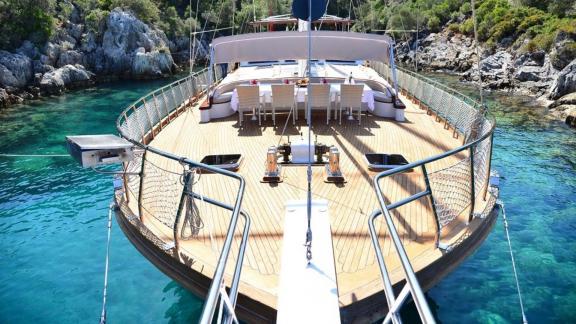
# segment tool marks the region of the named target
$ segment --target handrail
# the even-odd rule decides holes
[[[191,193],[195,197],[200,197],[206,202],[231,211],[231,218],[224,242],[206,299],[204,304],[200,322],[207,324],[212,322],[218,300],[224,302],[223,298],[228,298],[232,306],[235,308],[242,265],[246,248],[250,223],[250,217],[241,210],[241,206],[245,189],[245,181],[242,176],[233,172],[191,160],[159,149],[147,144],[146,140],[148,136],[154,137],[155,129],[162,128],[165,123],[171,121],[176,110],[176,116],[182,108],[187,106],[192,98],[208,92],[213,85],[207,84],[209,70],[205,69],[197,73],[192,74],[153,91],[140,98],[126,108],[117,119],[116,125],[121,137],[125,138],[136,146],[144,149],[145,153],[142,157],[142,168],[139,188],[140,198],[143,189],[145,175],[143,171],[147,152],[151,152],[189,167],[190,169],[197,168],[238,180],[239,184],[235,202],[233,207],[210,198]],[[241,243],[230,289],[229,296],[222,296],[222,287],[226,266],[240,215],[246,219]],[[229,322],[235,315],[229,309],[225,315],[225,322]],[[216,71],[216,81],[221,78],[220,71]],[[139,198],[138,206],[142,211],[142,202]],[[176,219],[174,230],[179,224]],[[187,189],[184,185],[183,195]],[[197,84],[197,80],[205,84]],[[175,240],[175,249],[177,250],[177,244]]]
[[[484,178],[489,174],[492,145],[492,138],[496,123],[491,115],[478,115],[477,107],[481,105],[471,98],[455,90],[446,87],[431,79],[421,76],[416,73],[399,68],[399,85],[406,90],[424,91],[418,87],[418,82],[434,87],[438,85],[443,88],[451,103],[456,95],[471,102],[471,105],[462,101],[472,109],[472,116],[469,110],[467,116],[456,116],[461,119],[463,118],[474,119],[466,125],[471,129],[465,129],[470,134],[474,133],[472,128],[478,126],[477,121],[480,117],[483,124],[485,122],[491,123],[489,129],[483,132],[477,128],[474,132],[479,136],[459,147],[447,151],[438,155],[426,158],[419,161],[378,173],[373,179],[374,188],[381,208],[373,212],[369,218],[369,229],[384,284],[384,288],[389,311],[384,322],[400,323],[401,319],[398,312],[410,292],[419,313],[421,320],[425,323],[435,323],[434,318],[425,299],[424,294],[393,221],[390,211],[394,209],[424,197],[429,197],[437,228],[436,247],[438,247],[441,233],[441,224],[436,208],[436,203],[426,166],[428,164],[454,155],[465,150],[470,149],[470,184],[471,188],[470,203],[470,220],[474,213],[475,190],[476,185],[474,151],[485,139],[490,141],[490,154],[487,163],[487,171]],[[380,181],[383,178],[417,168],[421,168],[426,187],[423,191],[414,194],[397,202],[386,203]],[[383,213],[388,231],[401,262],[406,283],[397,299],[395,297],[392,285],[380,246],[374,222]],[[438,115],[442,114],[449,117],[450,112],[457,114],[462,112],[456,110],[450,111],[455,107],[433,104],[428,107]],[[385,66],[377,63],[375,69],[384,77],[390,73]],[[413,97],[421,101],[423,96],[412,93]],[[458,165],[461,161],[452,166],[439,171],[447,170]],[[405,78],[412,78],[407,82]]]

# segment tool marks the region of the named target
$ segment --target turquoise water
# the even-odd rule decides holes
[[[100,317],[105,250],[107,207],[112,195],[112,182],[109,177],[81,169],[69,158],[0,158],[0,323],[95,323]],[[576,131],[545,118],[543,109],[526,107],[530,102],[508,96],[490,96],[498,120],[493,165],[505,178],[502,182],[502,197],[505,201],[524,294],[528,318],[532,323],[549,322],[572,322],[576,297]],[[143,94],[167,81],[142,83],[112,83],[0,111],[0,153],[35,154],[65,154],[64,136],[71,134],[114,133],[115,119],[122,108]],[[500,219],[492,234],[477,252],[427,294],[438,320],[445,323],[518,323],[520,316],[503,228]],[[112,231],[108,318],[111,323],[193,323],[200,314],[202,302],[159,271],[134,249],[114,222]],[[404,314],[409,322],[414,314]]]

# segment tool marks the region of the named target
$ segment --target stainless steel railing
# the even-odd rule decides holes
[[[415,273],[392,218],[391,211],[427,196],[436,224],[435,246],[439,246],[442,228],[451,222],[466,209],[470,209],[469,220],[474,217],[475,201],[483,194],[485,200],[488,183],[495,121],[478,109],[480,105],[470,98],[454,90],[441,85],[434,81],[400,68],[397,72],[399,87],[421,106],[436,114],[437,118],[444,119],[446,123],[465,136],[466,144],[436,156],[380,173],[374,177],[374,187],[381,208],[372,213],[369,219],[369,230],[379,265],[388,306],[388,313],[384,322],[401,323],[399,311],[406,299],[411,295],[423,323],[435,323]],[[383,214],[389,234],[400,259],[406,282],[399,295],[395,296],[391,281],[380,245],[375,225],[375,219]],[[381,185],[381,180],[413,169],[421,169],[425,186],[424,190],[396,202],[387,202],[384,196],[385,191]],[[444,159],[460,160],[450,166],[430,173],[426,166]],[[385,64],[375,63],[372,67],[385,78],[392,82],[390,69]],[[462,152],[468,152],[467,157],[458,157]]]
[[[250,226],[250,218],[241,208],[245,187],[245,181],[243,177],[235,173],[187,159],[148,145],[159,131],[187,109],[194,101],[207,93],[212,88],[208,83],[208,69],[206,69],[171,83],[148,94],[139,99],[123,111],[117,121],[117,128],[121,136],[142,149],[141,161],[131,163],[140,165],[139,180],[130,182],[137,183],[137,199],[138,213],[141,219],[146,211],[167,226],[173,226],[175,255],[178,255],[178,245],[177,228],[182,210],[181,203],[176,210],[166,202],[156,201],[155,203],[165,205],[156,213],[164,213],[161,218],[146,209],[143,202],[145,187],[147,178],[158,180],[174,174],[175,172],[161,168],[149,159],[149,154],[153,153],[162,159],[182,165],[183,169],[198,169],[227,177],[238,181],[238,188],[233,206],[189,191],[186,184],[187,175],[181,174],[185,179],[181,191],[182,197],[188,195],[195,199],[200,199],[204,202],[227,210],[231,212],[231,218],[213,277],[206,299],[200,321],[202,323],[211,323],[219,300],[224,306],[224,318],[218,316],[218,323],[223,320],[227,323],[236,318],[233,309],[236,303],[241,271],[248,238],[248,234]],[[245,218],[242,237],[233,274],[229,292],[224,290],[224,274],[231,250],[235,232],[238,226],[239,216]],[[216,83],[222,78],[220,71],[216,71],[215,76]],[[129,181],[125,178],[125,187],[127,194],[130,189]],[[162,197],[153,196],[155,200],[162,200]],[[135,167],[126,165],[125,170]]]

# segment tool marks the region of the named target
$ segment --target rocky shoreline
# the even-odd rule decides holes
[[[482,82],[485,89],[501,91],[532,96],[541,104],[549,108],[551,115],[571,126],[576,128],[576,59],[573,53],[564,49],[566,43],[576,40],[576,35],[561,32],[557,36],[549,54],[543,51],[527,52],[522,52],[519,45],[513,46],[512,40],[505,41],[494,48],[479,47],[479,52],[481,57],[480,66],[482,77]],[[453,74],[459,76],[461,81],[478,83],[479,79],[478,74],[476,49],[474,39],[446,29],[439,33],[424,34],[421,39],[402,42],[398,47],[398,60],[404,65],[413,68],[417,65],[420,70]]]
[[[186,36],[170,40],[162,30],[149,26],[135,17],[133,13],[117,8],[111,11],[107,18],[101,22],[96,31],[86,27],[84,14],[75,6],[69,18],[43,46],[39,47],[26,39],[19,48],[12,52],[0,50],[0,108],[47,95],[58,94],[67,90],[86,87],[103,80],[118,79],[129,79],[134,80],[162,78],[179,71],[178,63],[187,66],[189,46],[189,40]],[[196,41],[197,59],[202,60],[206,58],[207,52],[206,42]],[[185,58],[176,63],[173,57]]]
[[[43,46],[39,47],[26,39],[18,49],[11,52],[0,50],[0,108],[27,100],[60,93],[67,90],[89,86],[102,80],[119,79],[135,80],[161,78],[177,72],[180,64],[186,67],[190,48],[189,38],[183,36],[170,40],[162,30],[144,23],[131,12],[118,8],[114,9],[95,27],[87,28],[85,14],[75,6],[69,16]],[[484,88],[532,96],[542,105],[549,107],[552,115],[576,128],[576,53],[568,46],[576,41],[576,35],[559,31],[549,52],[540,51],[524,52],[520,49],[526,47],[510,38],[493,47],[480,46],[479,50],[481,58],[480,66]],[[472,38],[446,28],[440,33],[421,33],[419,39],[412,39],[399,43],[397,47],[397,59],[401,65],[412,67],[417,65],[420,70],[456,74],[464,82],[478,82],[476,46]],[[197,60],[207,59],[207,41],[197,41]]]

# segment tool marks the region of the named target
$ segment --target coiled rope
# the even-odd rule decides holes
[[[504,203],[504,202],[498,198],[497,203],[502,209],[502,216],[508,245],[510,254],[513,271],[514,276],[520,305],[522,317],[523,324],[528,324],[527,318],[525,314],[523,303],[523,299],[519,282],[516,265],[509,234],[508,225]]]

